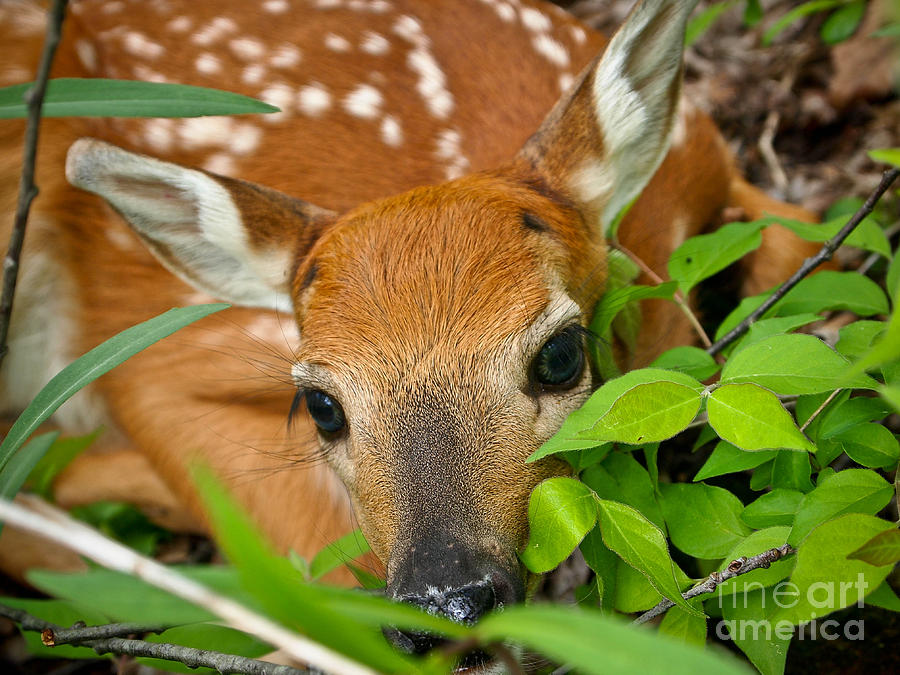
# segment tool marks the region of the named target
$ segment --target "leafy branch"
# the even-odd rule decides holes
[[[706,349],[707,353],[713,356],[745,334],[753,323],[763,315],[803,279],[822,263],[831,259],[834,253],[863,220],[866,216],[870,214],[879,200],[900,174],[900,169],[895,168],[885,172],[879,184],[865,202],[833,238],[825,242],[817,254],[805,260],[799,269],[756,309],[720,339]]]
[[[40,619],[25,611],[0,604],[0,615],[13,620],[24,630],[40,632],[43,644],[47,646],[57,646],[65,644],[88,647],[101,655],[106,654],[126,655],[162,659],[179,662],[191,668],[204,667],[211,668],[223,674],[230,673],[250,675],[300,675],[309,671],[239,656],[167,643],[158,643],[120,637],[135,634],[160,633],[167,629],[163,626],[146,626],[135,624],[109,624],[97,626],[74,626],[68,629]]]
[[[34,85],[25,94],[28,109],[18,201],[10,242],[3,264],[3,282],[0,294],[0,364],[8,350],[7,341],[20,260],[24,242],[27,221],[31,204],[38,193],[34,178],[41,112],[51,66],[60,38],[67,0],[54,0],[49,16],[44,47]]]
[[[771,549],[750,558],[741,557],[730,562],[724,570],[711,573],[706,580],[682,594],[683,599],[688,600],[697,596],[713,592],[720,585],[726,581],[760,568],[768,568],[773,563],[796,552],[794,548],[786,544],[780,547]],[[632,623],[636,625],[642,624],[664,613],[675,606],[674,602],[665,598],[655,606],[637,617]]]

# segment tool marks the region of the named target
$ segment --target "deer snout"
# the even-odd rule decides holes
[[[407,548],[404,559],[395,566],[388,584],[388,593],[394,599],[414,605],[433,615],[443,616],[455,622],[471,625],[496,608],[524,600],[524,585],[516,563],[514,569],[481,553],[469,550],[456,538],[441,536],[430,542],[413,545]],[[426,632],[404,631],[385,627],[384,634],[398,649],[420,655],[443,643],[441,638]],[[468,667],[486,662],[490,657],[480,652],[467,655],[463,660]]]

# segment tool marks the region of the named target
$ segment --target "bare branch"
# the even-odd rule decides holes
[[[760,568],[767,568],[773,563],[796,551],[790,546],[786,544],[778,548],[774,548],[749,558],[742,557],[732,561],[722,572],[713,572],[706,580],[682,594],[683,599],[687,600],[700,595],[713,592],[719,585],[730,579]],[[636,625],[642,624],[662,614],[676,604],[670,600],[665,598],[654,607],[639,616],[632,622]]]
[[[9,525],[54,541],[108,568],[129,574],[206,609],[224,620],[229,626],[250,634],[284,651],[289,657],[308,663],[336,675],[374,675],[374,671],[353,660],[284,627],[230,599],[127,547],[106,537],[92,528],[70,517],[67,513],[39,499],[24,495],[19,497],[20,504],[0,499],[0,519]]]
[[[831,239],[826,242],[816,255],[805,260],[796,273],[776,290],[771,296],[739,324],[705,351],[713,356],[745,334],[751,325],[821,263],[830,259],[843,242],[872,210],[878,201],[900,174],[900,169],[895,168],[885,172],[879,185],[842,229]]]
[[[40,632],[42,641],[46,646],[57,646],[63,644],[73,644],[90,648],[101,655],[107,653],[156,658],[179,662],[193,668],[200,667],[212,668],[223,674],[230,673],[245,675],[304,675],[309,672],[282,665],[257,660],[239,656],[167,643],[154,643],[133,639],[126,639],[117,636],[152,632],[156,633],[164,631],[165,627],[130,624],[110,624],[99,626],[74,627],[67,629],[40,619],[23,610],[0,605],[0,614],[18,623],[23,630]]]
[[[44,46],[34,84],[25,94],[28,110],[23,153],[23,164],[20,180],[18,203],[8,249],[3,262],[3,281],[0,293],[0,364],[8,350],[7,341],[20,259],[24,243],[26,225],[31,203],[38,193],[34,178],[41,112],[50,70],[60,38],[67,0],[54,0],[48,19]]]

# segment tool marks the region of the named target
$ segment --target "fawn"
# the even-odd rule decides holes
[[[19,409],[62,363],[122,329],[174,306],[219,299],[235,306],[147,350],[116,369],[60,412],[55,423],[72,433],[107,427],[96,448],[76,461],[56,482],[56,497],[65,505],[100,499],[128,499],[182,530],[203,528],[187,467],[197,457],[215,468],[277,546],[307,554],[359,523],[387,572],[388,594],[468,622],[496,606],[523,600],[531,583],[516,555],[527,539],[526,499],[540,480],[567,471],[561,460],[524,461],[599,384],[584,354],[585,326],[605,284],[609,225],[639,195],[618,229],[618,242],[663,276],[669,253],[687,238],[717,223],[724,208],[805,217],[803,211],[768,198],[743,180],[714,124],[680,96],[682,44],[691,0],[643,0],[609,43],[556,7],[526,0],[312,0],[115,2],[73,1],[54,75],[170,81],[232,89],[279,105],[283,112],[261,117],[170,120],[46,120],[39,165],[42,194],[36,202],[0,396],[4,411]],[[9,62],[0,67],[0,83],[26,80],[40,49],[42,16],[28,2],[13,2],[0,9]],[[690,330],[677,308],[645,304],[640,340],[632,352],[614,344],[621,365],[642,365],[667,346],[691,341]],[[761,249],[746,263],[747,290],[758,291],[785,277],[806,249],[782,230],[768,229]],[[17,184],[19,124],[0,125],[2,195],[8,211]],[[397,634],[394,641],[412,650],[425,648],[422,636]],[[268,377],[274,352],[283,377]],[[292,432],[285,421],[291,408],[298,414]],[[8,561],[16,548],[8,542],[0,550]]]

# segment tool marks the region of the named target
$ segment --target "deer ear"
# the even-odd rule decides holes
[[[557,104],[536,134],[528,140],[518,156],[540,172],[549,183],[572,197],[583,206],[588,218],[606,234],[616,215],[639,194],[651,178],[666,154],[680,95],[683,45],[686,21],[697,0],[642,0],[632,11],[603,54],[585,69],[577,86]]]
[[[66,176],[72,185],[99,195],[121,214],[166,267],[196,288],[213,296],[238,305],[289,310],[291,281],[297,258],[308,250],[323,227],[334,218],[334,214],[283,194],[260,186],[132,153],[95,139],[80,139],[71,146],[67,155]]]

